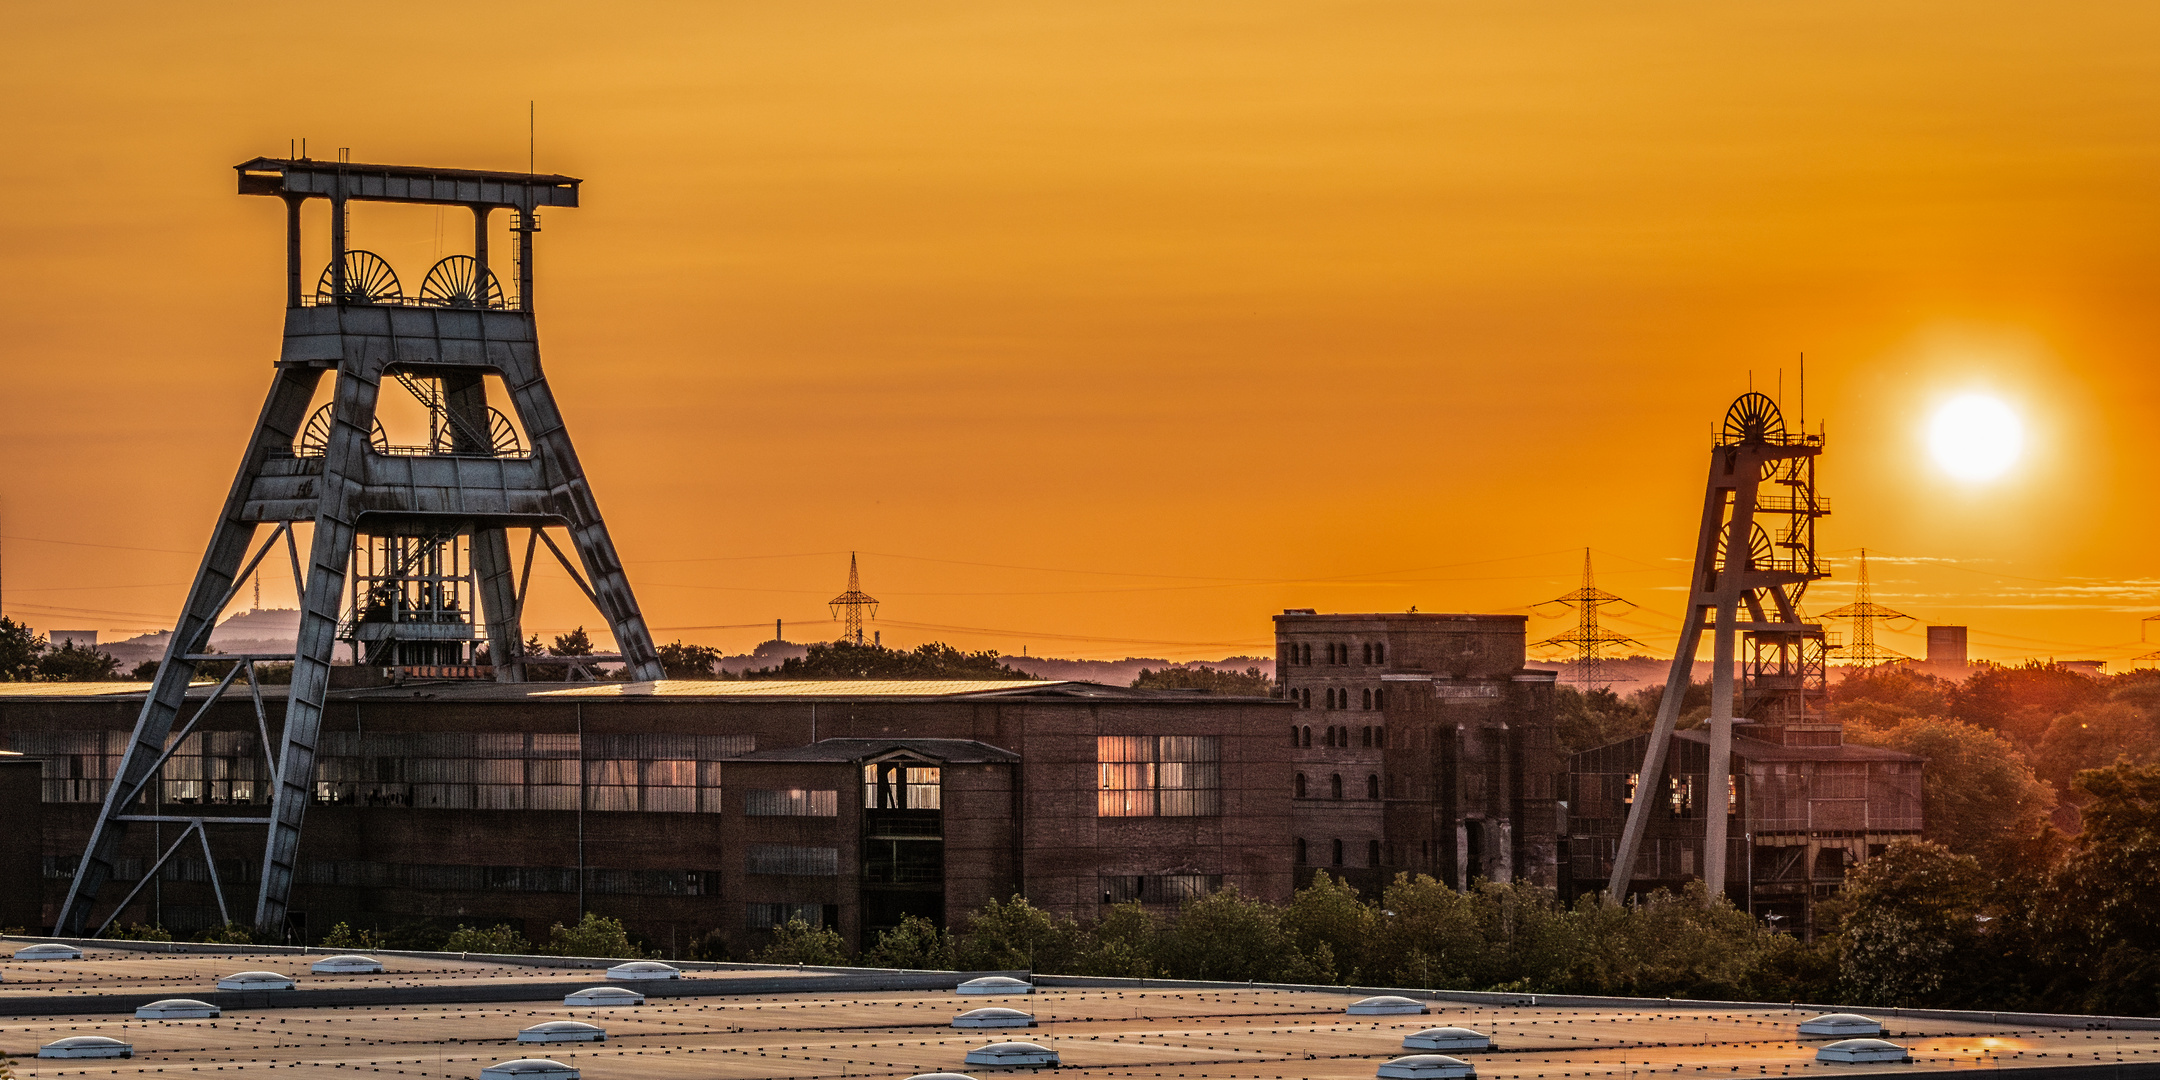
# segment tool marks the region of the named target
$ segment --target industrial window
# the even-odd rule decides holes
[[[1137,901],[1148,904],[1179,904],[1204,897],[1222,888],[1222,875],[1194,874],[1161,874],[1157,875],[1102,875],[1100,881],[1104,903],[1121,903]]]
[[[938,767],[902,762],[886,761],[865,764],[863,768],[864,790],[864,806],[870,809],[941,810],[941,771]]]
[[[316,761],[315,799],[322,803],[450,809],[574,811],[580,806],[594,811],[721,812],[720,760],[755,749],[753,736],[517,734],[327,732],[323,734]],[[168,789],[174,774],[168,767]]]
[[[1301,799],[1306,797],[1307,793],[1307,779],[1305,774],[1300,772],[1295,774],[1294,796]]]
[[[1340,774],[1333,774],[1331,777],[1331,798],[1337,800],[1341,800],[1344,796],[1343,782]]]
[[[754,875],[835,876],[838,872],[838,849],[834,847],[812,847],[777,844],[750,844],[746,858],[746,873]]]
[[[1379,775],[1372,774],[1367,777],[1367,799],[1377,800],[1381,798],[1381,785]]]
[[[837,817],[837,790],[782,789],[778,790],[750,790],[745,792],[744,813],[748,816],[784,816]]]
[[[1344,842],[1339,838],[1332,841],[1332,864],[1339,867],[1344,865]]]
[[[1294,860],[1297,865],[1306,865],[1308,861],[1307,842],[1304,838],[1295,838],[1294,843]]]
[[[1370,839],[1367,846],[1367,864],[1371,867],[1379,867],[1381,863],[1381,842],[1377,839]]]
[[[1105,817],[1155,816],[1176,817],[1219,815],[1221,806],[1220,755],[1219,739],[1214,736],[1103,736],[1098,738],[1098,815]]]
[[[770,930],[798,920],[814,928],[830,925],[837,920],[828,917],[828,905],[813,903],[750,903],[746,905],[747,911],[746,927],[754,931]]]

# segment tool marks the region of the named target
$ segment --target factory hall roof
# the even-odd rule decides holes
[[[1082,682],[1047,680],[886,680],[882,679],[782,680],[750,679],[746,680],[696,680],[499,683],[488,680],[412,680],[393,685],[331,689],[328,700],[360,702],[434,700],[466,702],[570,702],[593,699],[694,701],[699,700],[1033,700],[1113,700],[1124,702],[1219,704],[1275,703],[1278,699],[1210,694],[1195,691],[1138,689]],[[40,683],[0,683],[0,700],[141,700],[151,685],[144,682]],[[207,699],[215,685],[202,681],[189,687],[190,700]],[[273,684],[263,687],[264,698],[282,700],[288,687]],[[227,691],[245,697],[244,688]]]
[[[744,1080],[771,1077],[907,1077],[944,1071],[982,1075],[962,1065],[967,1053],[998,1041],[997,1033],[954,1030],[950,1020],[976,1002],[951,990],[964,975],[682,964],[686,974],[641,1004],[598,1013],[553,999],[495,997],[536,981],[563,985],[597,977],[596,962],[526,957],[521,964],[385,955],[390,971],[322,980],[338,988],[375,987],[379,997],[364,1004],[331,1004],[298,991],[228,1004],[221,1019],[146,1021],[102,1007],[108,999],[150,993],[204,996],[217,974],[240,965],[304,972],[301,955],[156,955],[92,947],[84,962],[34,972],[9,965],[0,1012],[0,1052],[25,1058],[63,1037],[116,1036],[134,1045],[134,1058],[98,1061],[98,1077],[257,1071],[292,1080],[331,1080],[356,1073],[421,1080],[468,1080],[494,1064],[527,1056],[515,1042],[519,1031],[554,1020],[582,1020],[605,1026],[606,1042],[553,1044],[545,1055],[595,1080]],[[1403,1053],[1402,1038],[1442,1022],[1491,1034],[1492,1052],[1458,1052],[1484,1080],[1685,1080],[1709,1076],[1740,1080],[1882,1076],[1893,1070],[1816,1062],[1823,1039],[1803,1039],[1796,1028],[1821,1008],[1647,999],[1550,999],[1520,994],[1451,995],[1401,989],[1430,1004],[1432,1015],[1348,1016],[1343,1007],[1374,990],[1159,983],[1038,977],[1027,1040],[1059,1053],[1062,1076],[1363,1080]],[[1896,1074],[2094,1077],[2146,1075],[2160,1065],[2160,1019],[1874,1012],[1912,1057]],[[876,988],[880,979],[918,979],[915,989]],[[16,987],[17,976],[66,981]]]

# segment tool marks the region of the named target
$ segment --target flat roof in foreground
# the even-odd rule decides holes
[[[384,1004],[337,1008],[228,1006],[220,1020],[141,1021],[124,1014],[84,1012],[0,1019],[0,1045],[22,1077],[255,1072],[264,1077],[400,1076],[469,1079],[497,1061],[540,1055],[572,1065],[593,1080],[696,1080],[778,1077],[902,1077],[940,1071],[990,1075],[961,1065],[968,1049],[1016,1037],[1060,1051],[1066,1077],[1365,1078],[1402,1050],[1402,1037],[1426,1027],[1462,1025],[1493,1035],[1496,1051],[1464,1055],[1483,1077],[1560,1080],[1642,1077],[1807,1077],[2054,1072],[2127,1078],[2160,1074],[2160,1021],[2111,1021],[2106,1018],[1882,1016],[1891,1039],[1912,1051],[1911,1065],[1831,1065],[1812,1060],[1823,1040],[1798,1040],[1795,1026],[1817,1009],[1658,1001],[1589,1007],[1432,1001],[1429,1015],[1349,1016],[1342,1011],[1363,992],[1263,988],[1068,986],[1046,979],[1034,995],[995,1000],[1035,1014],[1038,1028],[966,1033],[949,1027],[952,1016],[985,1003],[947,991],[744,993],[750,972],[694,970],[684,985],[635,1008],[573,1008],[549,1001]],[[225,967],[304,972],[306,958],[294,956],[134,956],[102,960],[96,949],[83,961],[31,965],[0,961],[8,985],[70,967],[99,974],[64,976],[75,995],[139,992],[196,997]],[[517,965],[413,959],[376,978],[386,983],[453,980],[472,985],[522,973],[551,982],[589,973]],[[38,1045],[79,1035],[107,1035],[134,1043],[134,1058],[83,1063],[34,1060]],[[555,1018],[583,1020],[606,1028],[606,1043],[517,1047],[517,1030]]]

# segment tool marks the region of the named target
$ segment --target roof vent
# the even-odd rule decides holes
[[[580,1073],[578,1069],[547,1059],[517,1059],[499,1063],[481,1070],[480,1077],[484,1080],[579,1080]]]
[[[963,1062],[970,1065],[1007,1066],[1023,1066],[1060,1065],[1060,1059],[1057,1051],[1030,1042],[999,1042],[968,1051]]]
[[[337,955],[312,964],[311,971],[318,974],[354,974],[381,973],[384,969],[380,961],[370,957],[358,955]]]
[[[76,1036],[62,1039],[40,1046],[38,1058],[133,1058],[132,1045],[117,1039],[101,1036]]]
[[[219,1018],[222,1011],[220,1007],[194,999],[164,999],[138,1007],[134,1014],[136,1018],[155,1019]]]
[[[1418,1078],[1424,1080],[1456,1080],[1475,1077],[1475,1069],[1470,1063],[1444,1055],[1412,1055],[1397,1058],[1378,1066],[1377,1076],[1383,1078]]]
[[[1905,1048],[1884,1040],[1863,1038],[1839,1041],[1821,1047],[1816,1054],[1816,1061],[1842,1063],[1901,1062],[1910,1062],[1911,1058]]]
[[[622,987],[602,986],[581,990],[565,996],[564,1005],[587,1007],[630,1006],[641,1004],[645,999],[645,995]]]
[[[1351,1015],[1386,1015],[1423,1014],[1430,1011],[1425,1004],[1401,996],[1376,996],[1363,999],[1348,1006],[1345,1011]]]
[[[681,971],[673,966],[657,961],[635,961],[608,968],[605,976],[612,980],[637,981],[681,978]]]
[[[294,989],[295,983],[293,979],[278,973],[266,971],[246,971],[222,977],[217,982],[217,989],[240,991],[269,991]]]
[[[560,1020],[540,1023],[520,1030],[516,1041],[523,1043],[588,1042],[606,1041],[607,1036],[605,1030],[595,1025],[577,1021]]]
[[[951,1026],[959,1029],[978,1028],[1013,1028],[1037,1026],[1035,1018],[1030,1013],[1010,1008],[991,1007],[972,1010],[954,1017]]]
[[[1486,1034],[1470,1029],[1458,1027],[1438,1027],[1423,1030],[1405,1037],[1402,1044],[1404,1049],[1417,1050],[1442,1050],[1463,1051],[1492,1049],[1491,1038]]]
[[[1024,980],[1003,976],[987,976],[962,982],[955,989],[960,994],[982,995],[1031,994],[1035,991],[1032,984]]]
[[[58,943],[42,943],[25,946],[16,950],[12,958],[18,961],[34,961],[80,959],[82,955],[80,948]]]
[[[1823,1036],[1843,1038],[1874,1037],[1884,1035],[1884,1028],[1880,1021],[1859,1014],[1849,1013],[1833,1013],[1819,1016],[1801,1023],[1798,1029],[1802,1036]]]

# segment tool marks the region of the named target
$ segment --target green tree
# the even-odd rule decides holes
[[[2046,866],[2045,849],[2055,840],[2050,815],[2056,803],[2056,793],[2042,782],[2011,742],[1996,732],[1956,720],[1929,716],[1906,718],[1885,729],[1856,724],[1846,730],[1850,741],[1910,753],[1926,760],[1921,782],[1924,838],[1942,845],[1954,854],[1972,856],[1993,875],[2002,876]]]
[[[1201,665],[1188,666],[1171,666],[1156,670],[1142,668],[1131,684],[1133,688],[1171,690],[1199,690],[1213,695],[1232,696],[1273,696],[1274,679],[1257,666],[1249,667],[1244,672],[1226,671]]]
[[[873,946],[863,957],[863,966],[916,970],[952,970],[955,948],[953,937],[928,919],[913,915],[906,915],[898,926],[881,932]]]
[[[2023,748],[2039,745],[2055,718],[2103,700],[2108,688],[2102,681],[2075,670],[2045,662],[2034,662],[2018,667],[1984,664],[1956,690],[1949,713],[1961,720],[2002,733]]]
[[[996,650],[966,653],[941,643],[927,643],[912,650],[889,649],[878,645],[838,641],[809,644],[805,656],[785,660],[779,668],[768,668],[752,673],[753,678],[810,679],[927,679],[1028,680],[1034,677],[1005,665]]]
[[[324,948],[352,949],[365,951],[379,949],[383,947],[372,929],[356,930],[346,922],[340,921],[334,925],[319,943]]]
[[[1576,688],[1562,685],[1555,688],[1555,729],[1560,751],[1569,755],[1623,741],[1649,731],[1654,721],[1654,712],[1644,709],[1639,699],[1623,700],[1610,689],[1595,689],[1586,693]]]
[[[33,681],[38,677],[37,662],[47,645],[46,638],[35,633],[27,626],[0,616],[0,681]]]
[[[440,951],[469,953],[519,955],[532,953],[531,943],[507,924],[499,924],[489,929],[480,929],[461,924],[448,936]]]
[[[548,944],[541,951],[551,955],[638,959],[647,955],[631,941],[623,924],[618,920],[587,912],[574,927],[556,923],[551,926]]]
[[[111,940],[123,940],[169,942],[174,940],[173,935],[161,926],[150,924],[124,924],[116,923],[97,936]]]
[[[2154,718],[2147,710],[2121,700],[2098,701],[2055,717],[2042,737],[2034,758],[2035,772],[2062,792],[2068,793],[2076,776],[2086,770],[2101,768],[2122,760],[2137,765],[2160,759],[2160,737],[2156,737]]]
[[[2082,811],[2082,829],[2060,873],[2055,901],[2045,906],[2042,922],[2050,960],[2060,973],[2059,986],[2082,989],[2086,1009],[2149,1015],[2160,1009],[2160,764],[2133,765],[2125,763],[2081,773],[2074,781],[2074,790],[2087,801]]]
[[[593,641],[581,625],[567,633],[556,635],[549,650],[550,655],[562,657],[594,655]]]
[[[706,646],[686,644],[679,640],[658,646],[657,651],[666,676],[671,679],[708,680],[716,678],[721,651]]]
[[[794,964],[828,966],[846,966],[850,961],[844,939],[830,927],[813,927],[798,917],[772,928],[772,943],[753,954],[754,962],[772,964]]]
[[[70,640],[57,648],[46,650],[37,662],[37,678],[48,681],[87,682],[111,680],[118,676],[120,665],[117,659],[99,649],[80,647]]]
[[[1320,870],[1306,888],[1297,891],[1281,918],[1281,927],[1299,954],[1307,958],[1317,981],[1359,983],[1365,966],[1365,950],[1373,938],[1378,915],[1348,882]]]
[[[205,931],[197,940],[206,943],[229,944],[257,944],[257,935],[252,928],[236,922],[228,922],[221,927]]]
[[[1282,909],[1263,901],[1244,897],[1233,885],[1183,904],[1178,917],[1162,936],[1161,955],[1163,969],[1169,977],[1231,981],[1280,981],[1303,982],[1333,981],[1332,965],[1315,965],[1311,959],[1300,952],[1282,925]]]
[[[994,898],[970,916],[955,956],[959,970],[1024,970],[1050,973],[1064,970],[1075,954],[1080,931],[1074,920],[1056,918],[1029,903],[1024,897],[1017,895],[1002,903]]]
[[[1161,921],[1137,901],[1127,901],[1112,906],[1099,920],[1084,929],[1079,947],[1081,952],[1071,963],[1069,973],[1104,977],[1143,978],[1156,977],[1160,969],[1155,958],[1162,929]]]
[[[732,959],[733,954],[726,933],[719,929],[713,929],[700,937],[690,946],[689,955],[691,960],[714,962],[726,962]]]
[[[1899,841],[1868,860],[1848,877],[1845,892],[1847,909],[1841,931],[1844,948],[1841,987],[1844,998],[1861,1004],[1885,1006],[1925,1006],[1953,1003],[1975,964],[1989,961],[1979,946],[1986,898],[1986,877],[1978,861],[1928,841]]]

